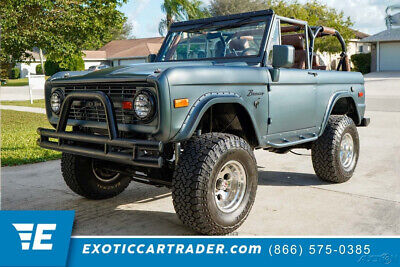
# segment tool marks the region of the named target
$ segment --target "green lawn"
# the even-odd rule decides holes
[[[7,84],[3,85],[4,86],[24,86],[28,85],[28,78],[21,78],[19,79],[9,79],[7,80]]]
[[[1,104],[4,105],[12,105],[19,106],[34,107],[45,108],[45,100],[43,99],[39,100],[34,100],[32,105],[29,100],[27,101],[1,101]]]
[[[35,130],[39,127],[51,128],[51,126],[47,120],[46,115],[26,112],[20,112],[8,110],[1,110],[1,135],[2,139],[1,154],[1,166],[10,166],[47,161],[48,160],[58,159],[61,157],[61,153],[50,150],[46,150],[39,147],[36,143],[38,136]]]

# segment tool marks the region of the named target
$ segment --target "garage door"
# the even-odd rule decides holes
[[[381,43],[380,46],[380,71],[400,71],[400,42],[395,42],[397,43]]]

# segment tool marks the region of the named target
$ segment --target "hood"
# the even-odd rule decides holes
[[[140,76],[157,75],[167,69],[172,67],[191,66],[209,66],[214,64],[208,61],[185,61],[183,62],[162,62],[146,63],[134,64],[127,66],[122,66],[115,68],[109,69],[109,72],[107,74],[103,72],[103,75],[118,76]]]
[[[85,71],[77,71],[63,72],[57,73],[50,78],[51,81],[55,80],[60,81],[74,81],[84,79],[99,79],[104,78],[131,77],[144,78],[150,75],[158,75],[168,68],[182,66],[210,66],[214,64],[209,61],[182,61],[180,62],[165,62],[143,63],[135,64],[124,66],[120,66],[91,72]]]

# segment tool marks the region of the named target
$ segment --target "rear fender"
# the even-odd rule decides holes
[[[346,91],[340,91],[335,93],[334,93],[329,100],[327,108],[325,112],[324,117],[319,135],[320,136],[322,135],[325,129],[328,122],[329,117],[334,109],[335,105],[340,99],[344,98],[348,98],[352,99],[353,103],[356,107],[355,110],[358,121],[355,121],[355,124],[359,124],[361,121],[361,117],[355,101],[353,96],[350,92]]]

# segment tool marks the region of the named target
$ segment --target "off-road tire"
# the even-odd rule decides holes
[[[230,233],[239,227],[247,217],[251,209],[255,199],[258,180],[258,175],[256,161],[252,149],[245,140],[234,135],[218,133],[208,133],[200,136],[193,137],[182,145],[183,151],[174,173],[172,184],[172,193],[174,208],[180,220],[187,226],[199,233],[210,235],[221,235]],[[225,163],[232,160],[236,160],[242,164],[247,175],[246,184],[246,188],[244,192],[244,196],[237,208],[230,213],[223,213],[217,206],[214,194],[214,185],[217,174]]]
[[[129,184],[131,180],[131,177],[120,174],[117,179],[109,182],[103,182],[96,177],[92,169],[92,160],[94,159],[74,155],[63,152],[61,162],[61,169],[64,180],[70,189],[77,194],[89,199],[105,199],[113,197],[123,192]]]
[[[318,140],[313,143],[312,148],[312,159],[313,167],[317,176],[324,181],[336,183],[342,183],[348,181],[352,176],[358,161],[359,153],[359,136],[355,125],[352,119],[344,115],[331,115],[329,119],[323,134]],[[345,170],[342,165],[339,154],[341,141],[346,132],[350,134],[353,140],[354,148],[354,157],[351,169]]]

